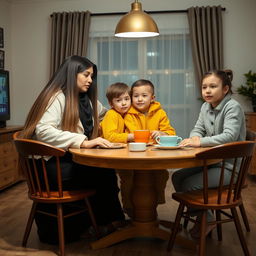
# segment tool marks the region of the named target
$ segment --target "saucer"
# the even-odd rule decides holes
[[[152,146],[156,147],[154,148],[163,149],[169,149],[173,150],[174,149],[178,149],[183,148],[183,146],[175,145],[177,146],[173,146],[163,145],[157,144]]]

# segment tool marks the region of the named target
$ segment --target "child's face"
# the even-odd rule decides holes
[[[126,93],[121,94],[119,97],[115,98],[114,97],[111,104],[110,104],[113,109],[114,109],[122,115],[124,115],[129,109],[131,105],[131,100],[130,96],[127,91]]]
[[[144,85],[136,87],[133,88],[132,97],[132,103],[135,108],[139,111],[143,113],[144,113],[148,112],[150,105],[154,100],[155,96],[153,95],[152,88],[148,85]]]
[[[222,80],[217,77],[214,75],[210,75],[203,80],[202,85],[202,96],[204,100],[212,105],[212,107],[216,107],[222,100],[225,96],[229,90],[229,88],[227,85],[223,86],[222,84]]]

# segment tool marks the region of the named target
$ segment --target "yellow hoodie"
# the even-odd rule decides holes
[[[102,137],[110,141],[111,142],[127,143],[128,134],[124,132],[125,128],[124,127],[124,120],[122,116],[118,112],[113,109],[110,109],[106,114],[104,117],[103,121],[101,123],[102,133]]]
[[[135,130],[145,130],[143,129],[152,130],[156,130],[160,131],[165,132],[169,135],[174,135],[176,134],[175,130],[170,124],[170,122],[166,113],[162,108],[160,103],[155,101],[155,102],[151,103],[148,113],[146,114],[140,112],[132,106],[129,110],[124,118],[126,128],[126,132],[131,133]]]

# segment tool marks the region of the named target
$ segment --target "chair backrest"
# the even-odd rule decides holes
[[[240,141],[217,146],[203,152],[197,154],[196,157],[203,160],[204,164],[203,181],[204,186],[203,190],[204,198],[204,203],[207,204],[209,192],[208,187],[208,164],[207,160],[214,159],[220,159],[221,163],[220,171],[219,184],[217,188],[218,194],[216,198],[216,204],[223,204],[224,202],[228,204],[236,201],[240,199],[241,195],[241,190],[245,181],[246,176],[252,158],[255,142],[251,141]],[[231,158],[233,161],[233,169],[231,166],[231,176],[229,184],[224,184],[224,180],[225,164],[230,163]]]
[[[256,141],[256,132],[255,132],[251,130],[247,129],[246,132],[246,140],[249,141]]]
[[[246,140],[249,141],[256,141],[256,132],[249,129],[246,129]],[[253,165],[254,159],[253,161],[252,159],[251,164],[249,168],[249,173],[254,173],[253,166],[254,168],[254,163]],[[245,184],[245,187],[247,187],[247,184]],[[254,151],[255,153],[255,148]]]
[[[46,157],[55,157],[57,183],[57,187],[58,197],[63,197],[62,182],[62,176],[60,163],[60,159],[65,153],[65,151],[45,143],[40,142],[35,140],[27,139],[19,139],[16,133],[14,137],[14,143],[20,158],[20,162],[22,170],[25,174],[29,189],[29,195],[35,197],[39,196],[41,197],[50,198],[52,194],[51,187],[49,183],[48,176],[47,168],[45,162]],[[56,194],[56,191],[53,192]]]

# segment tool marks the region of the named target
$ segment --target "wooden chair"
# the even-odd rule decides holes
[[[239,207],[240,211],[245,227],[248,233],[249,231],[250,233],[250,228],[249,223],[246,212],[244,206],[243,202]],[[256,141],[256,132],[255,132],[251,130],[247,129],[246,132],[246,140],[249,141]],[[247,188],[248,186],[247,182],[245,181],[243,188]]]
[[[95,218],[88,198],[94,194],[95,190],[86,190],[64,191],[62,188],[62,173],[60,163],[60,158],[66,154],[64,150],[52,146],[38,141],[27,139],[19,139],[16,133],[13,137],[15,145],[20,157],[21,166],[26,176],[26,179],[29,190],[28,195],[33,202],[29,217],[28,219],[22,244],[25,248],[29,236],[36,212],[57,218],[59,241],[59,255],[65,255],[64,221],[64,218],[78,214],[85,211],[88,211],[93,226],[97,235],[99,236],[98,228],[96,224]],[[47,170],[44,158],[46,156],[50,156],[56,158],[57,183],[58,191],[52,191],[50,188],[51,184],[48,183]],[[85,200],[85,207],[77,209],[73,212],[64,216],[62,203],[70,203],[81,200]],[[56,204],[57,208],[57,212],[54,214],[37,209],[38,203]],[[38,156],[41,156],[39,161],[42,168],[38,168],[36,164],[36,160]],[[41,175],[39,169],[41,169]]]
[[[250,232],[250,227],[249,223],[245,209],[243,202],[239,207],[241,216],[242,216],[243,222],[247,232]],[[246,140],[249,141],[256,141],[256,132],[255,132],[251,130],[247,129],[246,132]],[[184,218],[183,227],[186,228],[188,224],[189,218]],[[247,182],[245,182],[243,188],[247,188],[248,186]],[[188,211],[187,213],[187,217],[189,215]]]
[[[241,141],[217,146],[196,155],[197,158],[203,160],[203,189],[194,191],[184,192],[177,192],[172,194],[173,199],[179,202],[179,206],[177,212],[174,225],[173,227],[168,245],[168,251],[172,249],[174,244],[175,239],[180,226],[180,221],[182,217],[189,218],[190,221],[195,222],[195,220],[191,218],[186,214],[185,207],[198,209],[202,211],[202,216],[200,226],[199,253],[200,256],[205,255],[205,248],[206,236],[205,236],[207,224],[206,216],[208,210],[213,210],[216,214],[216,219],[208,224],[217,224],[218,241],[222,241],[222,223],[233,221],[235,224],[236,228],[244,254],[245,255],[250,255],[242,230],[236,208],[243,204],[241,193],[251,160],[252,158],[255,142],[249,141]],[[218,188],[213,189],[208,188],[208,179],[207,175],[208,171],[208,159],[221,159],[221,169]],[[223,183],[224,166],[226,159],[234,159],[234,166],[229,184],[224,186]],[[241,165],[239,166],[238,158],[241,158]],[[226,211],[223,210],[230,210],[231,214]],[[225,218],[221,219],[224,214]]]

